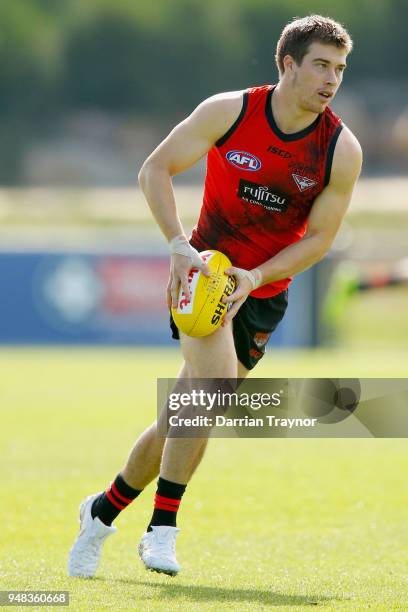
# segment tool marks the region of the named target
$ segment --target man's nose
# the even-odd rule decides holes
[[[326,76],[326,83],[329,85],[336,85],[338,80],[336,72],[333,68],[332,70],[329,70]]]

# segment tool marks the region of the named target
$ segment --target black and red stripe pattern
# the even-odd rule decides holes
[[[155,498],[154,508],[171,512],[177,512],[180,505],[181,499],[176,499],[162,496],[156,493]]]
[[[154,508],[153,514],[147,530],[150,531],[152,526],[161,526],[163,525],[176,527],[176,523],[177,515],[182,497],[187,485],[171,482],[159,476],[157,491],[155,495]]]
[[[123,477],[119,474],[106,490],[106,491],[96,498],[92,506],[91,513],[93,518],[98,517],[105,525],[111,525],[112,522],[119,514],[123,510],[142,492],[131,487],[124,481]]]
[[[121,494],[118,490],[116,485],[114,481],[112,481],[110,486],[106,489],[105,494],[109,500],[116,508],[120,510],[120,511],[124,509],[132,502],[134,498],[128,498]]]

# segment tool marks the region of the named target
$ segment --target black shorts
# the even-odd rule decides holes
[[[233,334],[235,347],[239,361],[249,370],[253,369],[258,362],[264,355],[266,345],[272,333],[284,316],[288,303],[288,289],[270,298],[257,298],[249,296],[239,310],[233,320]],[[173,338],[179,340],[179,332],[170,314],[170,324]]]

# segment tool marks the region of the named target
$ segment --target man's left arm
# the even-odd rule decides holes
[[[339,229],[350,202],[355,184],[360,174],[362,162],[362,153],[361,148],[357,140],[348,128],[344,127],[337,143],[333,159],[331,177],[329,183],[316,199],[309,214],[307,231],[301,240],[285,248],[272,258],[255,269],[250,271],[248,276],[243,275],[235,268],[230,268],[226,272],[235,273],[238,279],[238,287],[234,293],[223,301],[234,302],[224,319],[224,325],[233,319],[236,313],[251,291],[256,287],[297,274],[312,266],[324,257],[329,250]]]

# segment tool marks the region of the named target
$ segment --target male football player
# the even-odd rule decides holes
[[[210,336],[195,338],[183,335],[172,325],[174,338],[179,336],[184,361],[179,378],[242,378],[252,369],[263,355],[268,338],[284,315],[287,304],[287,290],[291,277],[318,262],[329,250],[348,206],[361,168],[362,154],[356,138],[329,106],[341,84],[352,42],[344,27],[328,18],[313,15],[292,21],[285,27],[277,44],[276,59],[280,77],[278,83],[215,95],[204,101],[170,133],[144,163],[139,176],[140,184],[157,223],[168,242],[171,261],[167,300],[176,307],[180,284],[189,298],[188,273],[193,266],[209,273],[198,252],[207,249],[216,249],[226,254],[234,265],[229,271],[237,280],[237,288],[227,300],[232,306],[226,315],[223,326]],[[94,576],[105,539],[117,529],[111,524],[119,513],[137,497],[149,482],[159,475],[153,513],[139,546],[139,554],[146,568],[174,575],[180,568],[175,555],[176,517],[185,488],[203,455],[207,441],[203,438],[162,438],[157,435],[157,424],[153,423],[138,439],[121,471],[105,492],[90,495],[80,507],[80,533],[70,552],[69,573],[74,576]],[[187,169],[207,153],[207,170],[202,210],[191,237],[187,238],[179,218],[172,186],[172,176]]]

